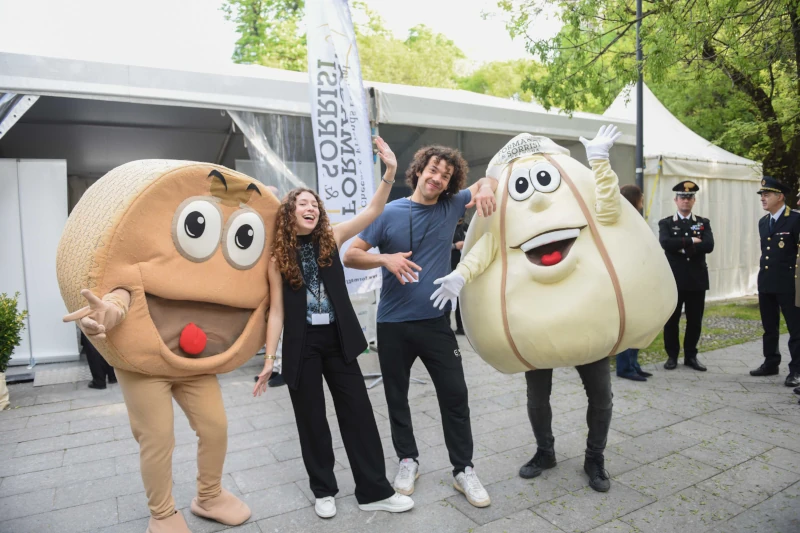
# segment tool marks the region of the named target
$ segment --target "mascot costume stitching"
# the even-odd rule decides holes
[[[69,312],[64,321],[75,320],[109,364],[115,368],[129,415],[132,432],[139,445],[141,473],[151,515],[147,533],[185,533],[189,530],[172,497],[172,455],[174,446],[173,399],[181,406],[198,437],[197,494],[190,507],[194,514],[229,525],[238,525],[251,517],[249,507],[220,485],[227,444],[227,420],[216,374],[232,371],[252,357],[265,342],[265,320],[269,299],[267,268],[279,201],[256,180],[218,165],[182,161],[148,160],[131,162],[111,170],[85,193],[70,215],[57,252],[58,285]]]
[[[533,477],[555,464],[549,400],[553,367],[577,367],[590,401],[586,419],[589,427],[585,467],[593,489],[603,491],[611,486],[603,466],[603,453],[610,423],[612,403],[608,357],[626,348],[645,348],[654,339],[676,306],[677,292],[669,266],[655,236],[638,212],[627,202],[621,202],[617,176],[609,164],[609,150],[620,134],[614,126],[602,127],[594,140],[582,139],[592,170],[569,156],[569,151],[547,138],[520,133],[492,159],[486,174],[499,180],[496,195],[500,216],[473,219],[464,244],[462,261],[451,274],[434,282],[440,286],[431,298],[441,308],[461,293],[462,318],[467,337],[478,354],[493,367],[505,373],[527,372],[529,414],[538,445],[537,455],[519,471],[522,477]]]

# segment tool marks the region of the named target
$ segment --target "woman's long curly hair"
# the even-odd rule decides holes
[[[312,242],[319,245],[319,256],[317,260],[319,267],[329,267],[332,263],[332,256],[336,249],[336,243],[330,222],[321,199],[315,191],[307,188],[297,188],[290,191],[282,201],[278,211],[275,237],[273,248],[273,254],[283,278],[288,281],[293,289],[297,290],[303,286],[304,282],[301,270],[297,260],[297,253],[298,245],[296,223],[296,211],[297,197],[302,193],[306,192],[314,196],[318,204],[319,210],[319,217],[317,225],[311,233]]]

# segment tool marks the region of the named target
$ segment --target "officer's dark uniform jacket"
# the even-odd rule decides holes
[[[687,219],[683,219],[677,214],[659,220],[659,240],[673,272],[678,290],[691,291],[704,291],[709,289],[709,279],[706,261],[706,255],[714,250],[714,241],[710,221],[705,218],[691,214]],[[701,242],[696,244],[692,241],[693,237],[701,238]]]
[[[761,249],[760,268],[758,276],[758,290],[762,293],[777,293],[790,294],[795,292],[796,274],[796,267],[798,259],[798,248],[797,244],[800,237],[800,214],[793,211],[787,206],[775,223],[770,233],[769,226],[769,220],[772,215],[768,214],[759,220],[759,230]]]

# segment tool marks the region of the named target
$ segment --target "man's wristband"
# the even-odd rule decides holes
[[[396,179],[391,181],[387,181],[382,175],[381,180],[382,181],[386,183],[391,185],[395,183]]]
[[[276,356],[274,355],[269,354],[265,354],[264,357],[265,360],[276,360]]]

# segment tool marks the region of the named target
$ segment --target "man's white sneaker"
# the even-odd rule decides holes
[[[486,507],[490,505],[491,501],[489,496],[472,467],[466,467],[465,471],[458,474],[454,480],[454,488],[465,495],[469,503],[476,507]]]
[[[401,494],[397,493],[386,499],[366,504],[358,504],[358,507],[363,511],[385,511],[395,513],[405,512],[413,508],[414,504],[413,500],[409,497]]]
[[[409,496],[414,492],[414,487],[416,479],[419,477],[419,465],[414,459],[402,459],[399,464],[399,469],[394,481],[393,485],[395,489],[399,494]]]
[[[334,497],[330,496],[322,498],[317,498],[315,504],[315,511],[318,516],[322,518],[330,518],[336,515],[336,506]]]

